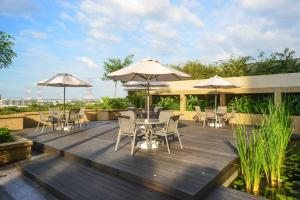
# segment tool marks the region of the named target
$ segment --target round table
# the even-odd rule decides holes
[[[151,130],[153,125],[157,125],[164,124],[167,122],[165,121],[161,121],[157,119],[136,119],[135,122],[135,124],[139,125],[143,125],[145,128],[146,145],[145,143],[144,145],[143,141],[140,145],[140,146],[142,149],[146,149],[157,148],[158,146],[157,142],[154,140],[152,140],[152,132]]]

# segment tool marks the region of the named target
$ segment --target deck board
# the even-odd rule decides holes
[[[90,165],[95,164],[99,165],[101,169],[106,169],[106,171],[119,176],[123,179],[127,179],[134,182],[142,182],[148,186],[152,184],[152,189],[160,188],[167,193],[174,193],[175,196],[182,198],[193,198],[205,191],[215,180],[222,170],[232,162],[237,156],[235,148],[233,135],[231,129],[223,129],[203,128],[197,124],[181,124],[179,131],[182,135],[183,149],[181,150],[177,141],[171,144],[171,155],[168,154],[165,146],[160,147],[159,149],[147,151],[143,150],[137,150],[134,156],[130,156],[130,142],[128,138],[122,138],[119,151],[114,152],[115,143],[119,124],[115,121],[105,121],[103,122],[91,123],[83,130],[74,130],[68,133],[58,131],[52,132],[48,128],[44,134],[34,132],[32,128],[19,132],[19,134],[45,146],[45,149],[64,152],[65,156],[84,160],[81,162],[90,162]]]

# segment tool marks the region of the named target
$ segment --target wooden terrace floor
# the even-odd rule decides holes
[[[117,121],[100,121],[98,122],[92,122],[86,127],[81,130],[77,129],[69,133],[65,132],[55,131],[48,129],[43,133],[37,133],[32,129],[26,129],[19,132],[18,134],[34,141],[35,148],[40,148],[47,152],[53,153],[97,169],[106,174],[140,185],[158,193],[162,193],[177,199],[198,199],[203,197],[215,187],[226,167],[230,166],[237,157],[232,131],[230,128],[224,129],[204,128],[197,124],[189,122],[181,122],[179,131],[182,136],[183,150],[180,149],[178,141],[171,142],[171,155],[168,154],[165,146],[160,146],[160,149],[146,150],[137,150],[133,156],[130,155],[130,140],[127,138],[122,138],[119,151],[114,152],[115,143],[118,130],[118,125]]]

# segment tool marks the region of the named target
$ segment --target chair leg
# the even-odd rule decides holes
[[[170,153],[170,151],[168,139],[167,135],[165,135],[165,139],[167,147],[168,153],[169,155]]]
[[[36,128],[36,132],[37,132],[39,128],[40,122],[38,122],[38,124]]]
[[[136,136],[136,132],[135,132],[132,140],[131,153],[131,155],[133,155],[135,147]]]
[[[45,125],[45,123],[43,123],[42,129],[41,133],[43,133]]]
[[[176,133],[177,131],[177,135],[180,145],[180,146],[182,150],[183,148],[180,135],[177,129]]]
[[[117,140],[115,148],[115,151],[119,150],[118,149],[118,147],[120,140],[121,135],[120,130],[118,133]]]

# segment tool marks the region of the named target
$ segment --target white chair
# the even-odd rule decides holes
[[[217,123],[216,120],[216,115],[215,110],[210,108],[206,108],[205,111],[205,117],[203,125],[204,128],[205,124],[210,123],[211,121],[215,123]]]
[[[43,133],[45,126],[48,126],[50,122],[50,127],[51,125],[52,120],[48,117],[46,117],[43,111],[39,111],[38,114],[39,112],[40,119],[37,126],[36,131],[37,132],[41,123],[43,124],[41,133]]]
[[[132,122],[131,118],[128,116],[124,115],[120,115],[118,116],[119,126],[119,130],[116,143],[115,150],[116,151],[118,150],[118,146],[122,135],[129,136],[131,139],[131,149],[130,154],[133,155],[137,138],[138,137],[146,135],[142,132],[140,132]]]
[[[201,121],[204,125],[205,121],[205,114],[201,112],[201,110],[200,106],[195,106],[195,109],[196,113],[193,118],[195,123],[198,121],[200,125]]]
[[[74,129],[75,127],[77,122],[77,125],[78,123],[81,130],[81,126],[79,120],[79,109],[70,109],[69,112],[68,117],[66,119],[66,124],[68,129],[68,133],[70,130],[70,125],[73,125]],[[63,131],[63,126],[62,129]]]
[[[153,129],[152,132],[153,135],[164,137],[167,147],[168,152],[170,155],[170,149],[169,145],[168,136],[173,135],[174,139],[176,134],[177,135],[180,145],[181,149],[183,149],[183,148],[179,132],[178,131],[178,127],[179,115],[173,115],[175,116],[170,116],[164,129]]]
[[[81,107],[79,111],[79,119],[80,129],[82,125],[83,122],[85,125],[86,127],[86,122],[85,118],[86,120],[85,109],[84,107]]]

